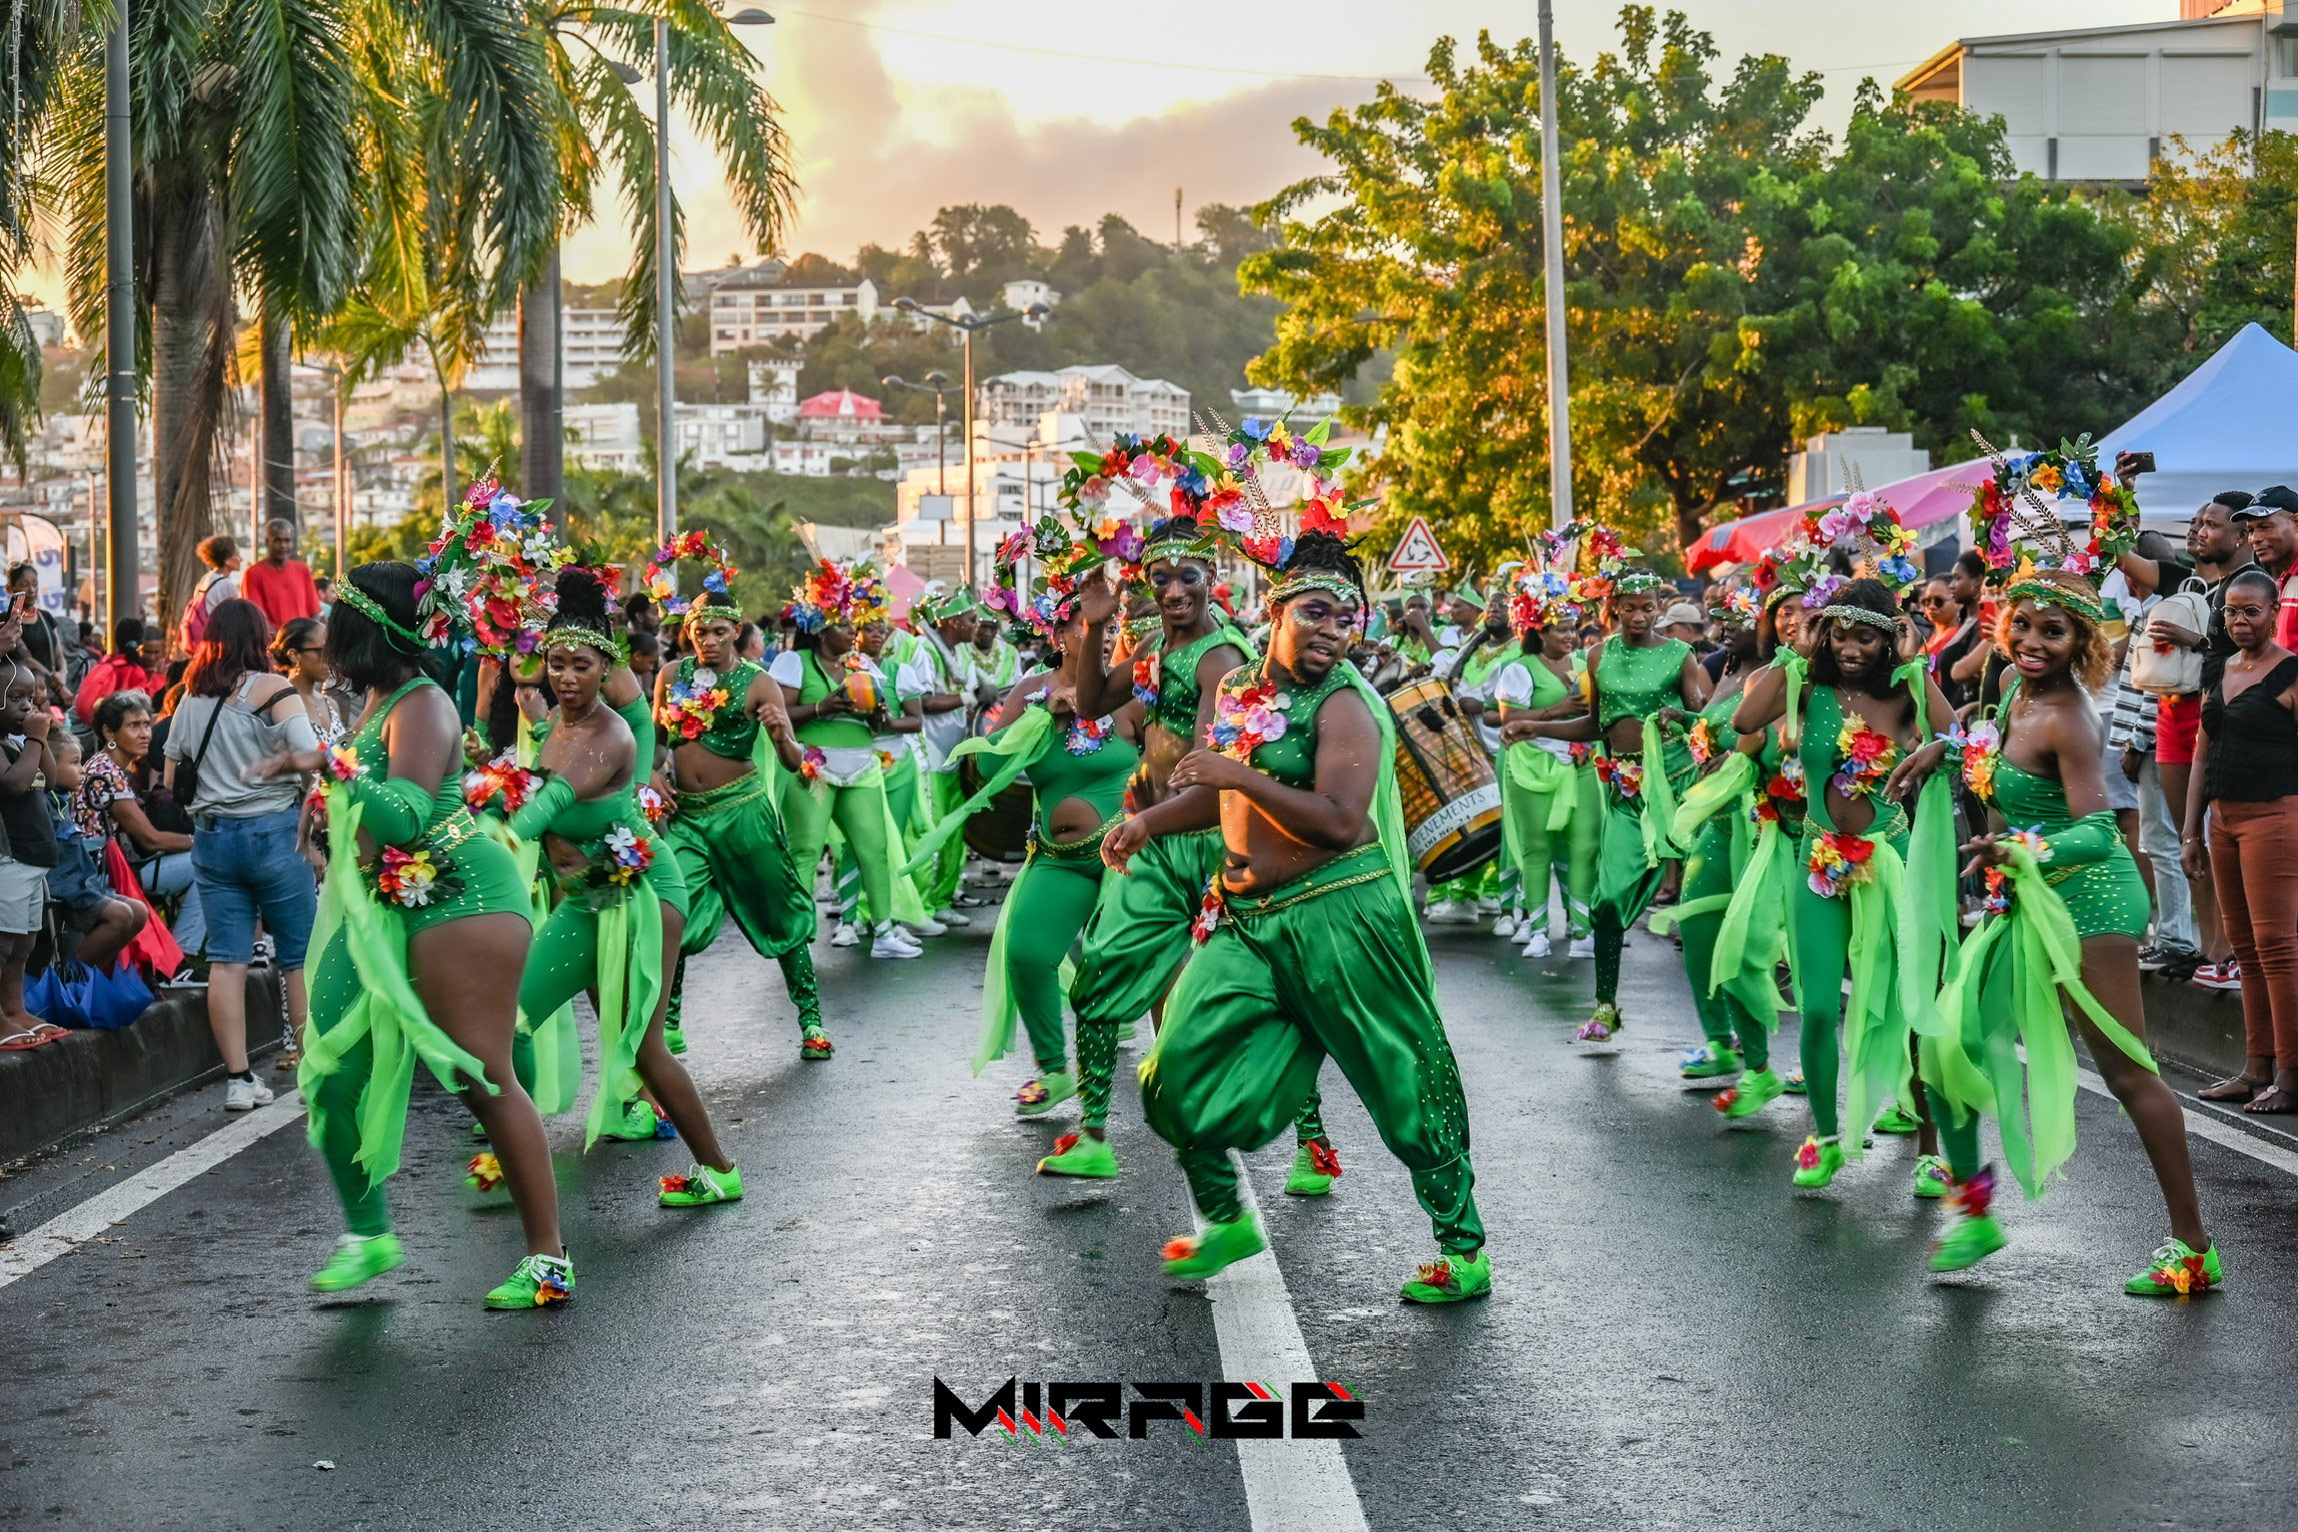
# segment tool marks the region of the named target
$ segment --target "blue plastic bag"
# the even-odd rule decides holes
[[[26,1007],[34,1016],[58,1026],[81,1029],[99,1026],[89,1011],[89,972],[82,964],[57,962],[36,974],[26,976],[24,993]]]
[[[132,963],[124,963],[108,972],[89,971],[88,1006],[91,1027],[114,1029],[132,1026],[155,1002],[155,995],[139,969]]]

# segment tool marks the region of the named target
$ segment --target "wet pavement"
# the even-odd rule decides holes
[[[653,1205],[654,1176],[686,1168],[677,1143],[580,1147],[577,1117],[552,1124],[579,1301],[541,1314],[488,1314],[477,1300],[518,1258],[515,1217],[464,1205],[467,1118],[433,1087],[420,1088],[394,1202],[408,1265],[344,1298],[316,1302],[304,1286],[339,1230],[322,1168],[290,1123],[0,1292],[0,1525],[84,1528],[1265,1528],[1285,1524],[1284,1503],[1335,1488],[1300,1444],[1262,1444],[1254,1499],[1236,1447],[1160,1421],[1139,1441],[934,1438],[933,1379],[975,1403],[1007,1379],[1301,1383],[1238,1370],[1205,1291],[1160,1276],[1158,1245],[1190,1225],[1183,1184],[1122,1081],[1112,1131],[1126,1173],[1116,1182],[1055,1182],[1028,1173],[1073,1118],[1016,1122],[1008,1099],[1021,1067],[968,1077],[987,921],[900,965],[819,947],[836,1060],[806,1065],[772,968],[724,943],[690,970],[690,1061],[750,1188],[742,1205],[678,1214]],[[1974,1272],[1939,1283],[1922,1266],[1945,1211],[1910,1198],[1911,1139],[1881,1139],[1824,1194],[1792,1193],[1790,1153],[1808,1128],[1792,1097],[1734,1132],[1674,1072],[1697,1031],[1674,947],[1639,932],[1626,962],[1627,1029],[1613,1052],[1573,1045],[1591,965],[1526,961],[1491,936],[1452,927],[1434,933],[1445,1010],[1468,1087],[1497,1292],[1484,1304],[1400,1310],[1395,1286],[1433,1248],[1404,1176],[1329,1068],[1327,1116],[1349,1172],[1322,1202],[1280,1196],[1288,1145],[1249,1158],[1251,1174],[1312,1371],[1365,1402],[1362,1436],[1341,1451],[1365,1525],[1802,1528],[2276,1524],[2283,1500],[2268,1488],[2298,1425],[2283,1372],[2298,1276],[2291,1173],[2219,1142],[2195,1143],[2207,1212],[2224,1245],[2230,1286],[2204,1303],[2147,1304],[2118,1292],[2164,1231],[2148,1167],[2110,1101],[2085,1095],[2073,1175],[2041,1203],[2001,1202],[2013,1244]],[[168,1105],[0,1181],[0,1201],[26,1233],[224,1125],[214,1090]]]

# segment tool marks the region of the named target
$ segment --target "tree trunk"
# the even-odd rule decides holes
[[[442,468],[442,505],[437,509],[442,517],[450,516],[459,503],[463,487],[456,480],[452,417],[453,395],[444,372],[435,368],[440,390],[440,413]]]
[[[155,617],[172,628],[202,568],[196,544],[211,533],[215,450],[225,402],[224,382],[231,346],[231,300],[214,206],[192,177],[171,177],[163,165],[154,173],[163,193],[152,198],[152,374],[154,454],[154,517],[158,587]]]
[[[260,325],[260,396],[258,440],[262,466],[259,481],[264,489],[253,515],[254,541],[248,556],[251,560],[262,555],[266,527],[271,520],[284,519],[301,530],[296,494],[292,389],[291,326],[283,317],[265,312]]]
[[[526,499],[551,501],[549,518],[553,526],[564,529],[563,376],[563,322],[559,256],[555,248],[542,275],[522,293],[520,307],[521,490]]]

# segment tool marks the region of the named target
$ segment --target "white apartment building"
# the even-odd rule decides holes
[[[569,404],[562,408],[565,459],[571,465],[600,470],[642,472],[647,468],[648,454],[642,435],[639,405],[626,401],[617,403]]]
[[[678,456],[695,467],[760,467],[767,443],[767,424],[764,408],[749,404],[678,403],[675,415]]]
[[[41,307],[29,307],[24,310],[24,316],[37,346],[45,350],[62,346],[66,330],[66,322],[64,316]]]
[[[1259,388],[1228,391],[1235,412],[1231,419],[1232,426],[1244,419],[1288,419],[1295,428],[1307,429],[1338,414],[1343,402],[1338,394],[1327,392],[1302,398],[1286,390]]]
[[[569,391],[584,389],[622,367],[628,332],[618,312],[610,308],[562,308],[562,386]],[[486,330],[481,350],[463,381],[462,388],[476,393],[508,393],[519,388],[519,316],[515,307],[495,316]]]
[[[1027,371],[1002,374],[981,382],[976,407],[976,428],[1034,429],[1048,412],[1076,416],[1084,436],[1104,443],[1125,432],[1146,436],[1162,432],[1185,439],[1191,429],[1189,392],[1163,379],[1142,379],[1115,364],[1066,367],[1055,372]]]
[[[1895,83],[1918,99],[1943,101],[2005,119],[2008,145],[2017,170],[2054,181],[2142,183],[2159,157],[2176,152],[2175,139],[2196,150],[2218,143],[2235,130],[2298,129],[2298,7],[2285,0],[2179,0],[2177,17],[2132,25],[1960,38]]]
[[[1001,302],[1005,309],[1024,313],[1034,306],[1042,306],[1049,309],[1059,304],[1062,295],[1045,282],[1034,278],[1022,278],[1006,282],[1001,289]],[[1032,329],[1043,329],[1047,317],[1024,317],[1022,323]]]
[[[712,356],[770,343],[782,335],[807,340],[842,316],[851,315],[867,323],[880,312],[877,286],[867,278],[852,286],[784,286],[778,269],[769,277],[765,271],[752,268],[723,279],[709,292],[710,346]]]
[[[798,418],[797,380],[803,365],[801,359],[776,357],[750,360],[747,367],[748,401],[764,407],[768,421],[777,428],[795,425]]]

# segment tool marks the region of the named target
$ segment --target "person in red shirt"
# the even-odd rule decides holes
[[[2298,651],[2298,492],[2279,484],[2262,491],[2252,503],[2235,514],[2236,527],[2247,535],[2252,555],[2275,580],[2282,598],[2277,614],[2276,643]]]
[[[92,726],[94,707],[105,697],[119,691],[140,690],[156,701],[167,685],[163,673],[147,670],[141,660],[148,636],[145,623],[140,617],[126,616],[115,621],[112,651],[99,659],[83,678],[74,700],[74,713],[82,726]]]
[[[294,556],[296,528],[286,519],[273,519],[266,526],[266,556],[240,573],[241,595],[259,608],[275,631],[292,619],[317,616],[321,605],[310,568]]]

